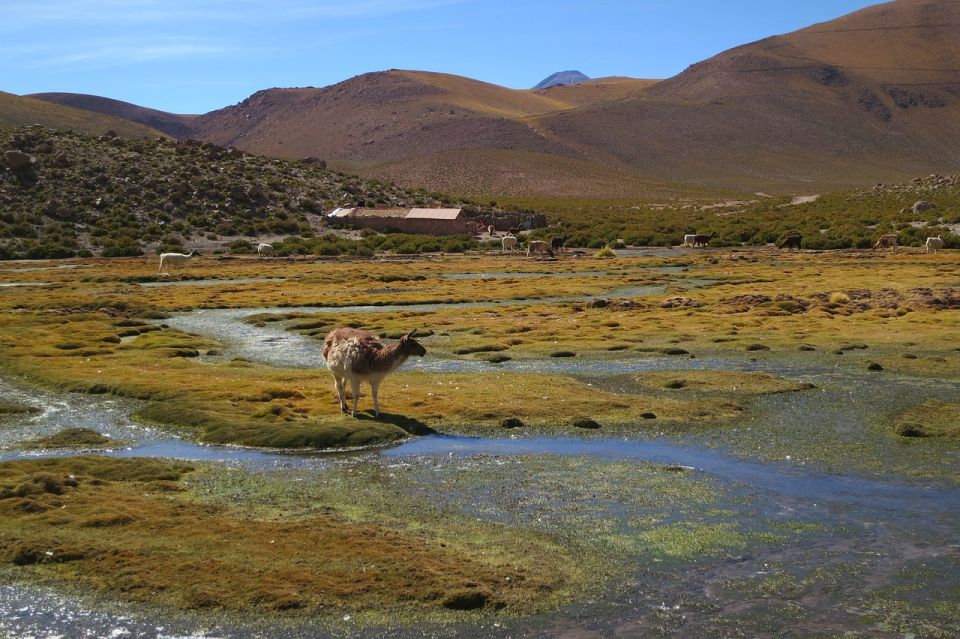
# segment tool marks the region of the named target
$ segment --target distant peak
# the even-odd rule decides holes
[[[571,85],[578,84],[590,80],[589,77],[577,70],[568,70],[554,73],[543,80],[534,87],[534,90],[546,89],[554,86],[563,85]]]

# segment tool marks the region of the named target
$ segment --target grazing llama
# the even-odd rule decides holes
[[[512,251],[516,249],[518,241],[517,238],[511,235],[506,235],[501,238],[502,246],[502,252]]]
[[[893,252],[896,252],[899,239],[897,234],[885,234],[878,239],[873,248],[876,249],[887,248],[891,248]]]
[[[776,243],[777,248],[782,250],[785,249],[789,250],[794,249],[798,251],[801,249],[802,239],[802,235],[798,233],[790,233],[786,235]]]
[[[928,237],[925,244],[927,253],[931,252],[936,253],[943,249],[944,243],[941,236],[934,237]]]
[[[550,246],[545,241],[532,241],[528,243],[526,255],[529,257],[533,255],[546,255],[550,257],[555,256]]]
[[[257,247],[258,256],[261,258],[274,256],[274,248],[271,244],[265,243],[259,243]]]
[[[353,403],[351,416],[356,417],[361,382],[366,382],[371,386],[375,416],[379,417],[378,387],[384,377],[398,368],[412,355],[423,357],[426,353],[426,349],[413,338],[416,329],[402,337],[398,342],[387,346],[373,334],[363,330],[345,327],[335,329],[328,333],[324,340],[322,354],[333,376],[342,412],[347,412],[347,407],[344,390],[344,382],[349,379]]]

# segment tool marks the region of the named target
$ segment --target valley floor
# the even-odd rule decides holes
[[[960,633],[958,604],[960,435],[960,255],[855,251],[782,253],[759,249],[730,251],[639,250],[608,259],[566,256],[550,261],[503,255],[308,261],[203,256],[182,273],[158,276],[152,259],[0,263],[0,575],[0,634],[81,636],[125,631],[137,636],[642,636],[951,637]],[[357,420],[341,414],[319,350],[326,331],[342,324],[365,328],[391,341],[415,328],[428,356],[410,361],[381,385],[379,420],[365,391]]]

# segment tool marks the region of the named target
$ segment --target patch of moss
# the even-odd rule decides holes
[[[26,441],[19,444],[24,449],[90,449],[109,448],[117,445],[116,441],[93,430],[82,428],[69,428],[49,436]]]
[[[39,408],[26,404],[18,402],[14,402],[0,401],[0,416],[6,415],[27,414],[35,414],[41,412]]]
[[[314,448],[319,449],[352,448],[379,445],[399,440],[409,436],[409,432],[387,420],[380,422],[343,417],[337,422],[322,422],[314,420],[304,420],[292,422],[274,421],[266,424],[256,417],[284,415],[284,406],[270,405],[250,415],[221,406],[217,410],[209,405],[187,402],[154,402],[137,411],[135,418],[150,423],[187,431],[204,443],[229,444],[269,448]],[[401,419],[397,422],[406,425]]]
[[[812,384],[792,381],[766,373],[754,372],[699,370],[689,370],[687,371],[660,371],[644,373],[636,378],[637,382],[648,387],[672,390],[698,391],[702,392],[753,395],[792,392],[814,388]]]
[[[953,442],[960,442],[960,404],[949,403],[934,399],[914,407],[902,413],[895,418],[892,426],[894,434],[906,438],[933,438]]]
[[[478,524],[445,517],[442,536],[422,529],[349,519],[318,507],[302,518],[263,519],[251,516],[250,495],[224,503],[200,502],[196,493],[157,488],[160,483],[176,485],[193,467],[181,463],[157,460],[76,457],[0,463],[0,559],[15,567],[31,566],[29,571],[13,568],[15,577],[47,577],[122,598],[184,609],[215,609],[329,618],[347,613],[414,616],[453,610],[530,612],[555,606],[557,593],[565,591],[571,573],[535,547],[536,539],[516,533],[510,537],[514,549]],[[356,490],[333,503],[358,505]],[[486,546],[474,547],[467,532],[484,535]],[[557,559],[563,551],[545,539]],[[322,505],[323,496],[313,495],[311,505]],[[539,565],[526,559],[531,552],[541,559]]]

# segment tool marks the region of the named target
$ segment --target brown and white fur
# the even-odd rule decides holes
[[[543,241],[531,241],[528,245],[526,255],[529,257],[535,255],[546,255],[550,257],[554,256],[553,250],[551,249],[550,245]]]
[[[896,252],[899,238],[897,234],[886,234],[879,238],[873,248],[876,249],[887,248],[891,248],[893,252]]]
[[[356,416],[361,383],[366,382],[371,386],[375,416],[379,417],[378,387],[383,378],[401,366],[412,355],[423,357],[426,353],[426,349],[413,338],[414,330],[403,337],[396,343],[387,346],[374,335],[366,331],[347,327],[333,329],[325,338],[322,353],[327,365],[333,375],[342,413],[347,411],[344,390],[344,382],[349,379],[353,401],[352,416]]]

